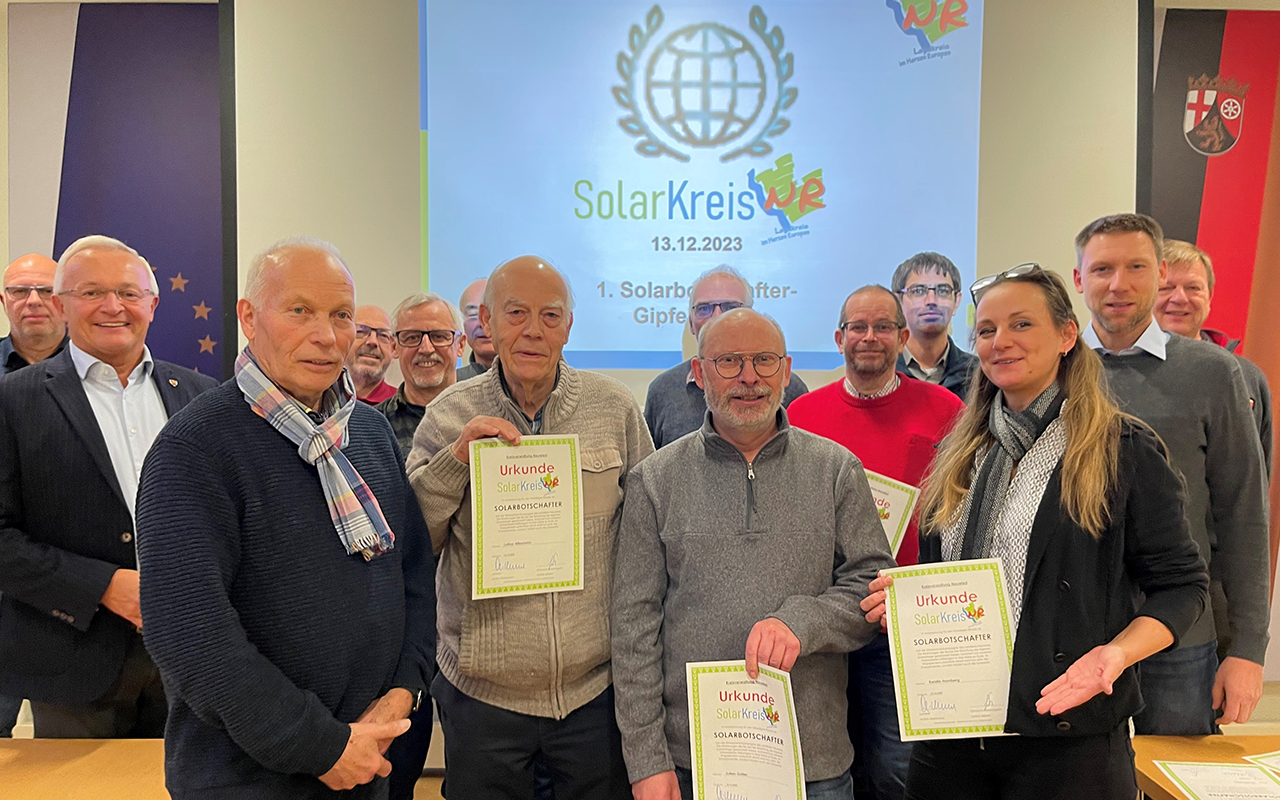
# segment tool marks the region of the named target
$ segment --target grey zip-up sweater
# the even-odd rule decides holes
[[[1167,444],[1173,466],[1182,474],[1187,486],[1186,513],[1191,533],[1223,593],[1211,600],[1216,613],[1224,594],[1230,643],[1226,654],[1262,664],[1269,640],[1270,599],[1267,482],[1257,427],[1248,402],[1250,394],[1236,358],[1225,350],[1207,342],[1172,336],[1166,344],[1166,361],[1146,352],[1102,356],[1108,383],[1122,410],[1137,416],[1153,428]],[[1183,648],[1215,641],[1215,614],[1207,610],[1179,642]]]
[[[413,440],[406,468],[440,561],[437,571],[438,662],[442,675],[467,696],[518,713],[560,719],[601,694],[610,684],[609,611],[613,552],[627,472],[654,449],[639,407],[627,387],[612,378],[572,369],[562,359],[558,382],[542,409],[540,434],[578,434],[584,522],[584,588],[579,591],[471,600],[472,531],[470,469],[449,450],[467,422],[479,415],[505,418],[524,434],[532,434],[530,422],[503,389],[500,368],[446,388],[427,408]]]
[[[801,641],[801,653],[791,672],[806,780],[835,778],[848,768],[854,755],[846,727],[847,652],[862,647],[878,633],[858,608],[878,570],[895,566],[861,463],[845,447],[789,425],[784,411],[778,411],[779,432],[749,464],[740,451],[714,431],[708,412],[703,427],[658,451],[629,473],[616,555],[612,614],[615,708],[631,782],[690,763],[685,663],[743,658],[748,634],[756,622],[771,616],[784,622]]]

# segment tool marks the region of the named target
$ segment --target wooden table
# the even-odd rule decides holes
[[[163,760],[163,739],[120,740],[24,739],[0,739],[0,800],[168,800],[169,796],[164,787]]]
[[[1243,756],[1263,754],[1280,750],[1280,736],[1220,735],[1218,736],[1186,737],[1138,736],[1133,738],[1138,786],[1143,793],[1153,800],[1186,800],[1186,798],[1153,762],[1158,761],[1176,761],[1245,764]]]

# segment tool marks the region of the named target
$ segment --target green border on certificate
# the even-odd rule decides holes
[[[581,550],[583,539],[581,527],[582,521],[580,507],[580,476],[571,481],[573,519],[575,527],[574,544],[574,572],[572,580],[497,587],[485,587],[483,564],[477,559],[475,563],[474,594],[496,596],[508,594],[550,591],[582,586],[582,555]],[[482,482],[480,472],[480,459],[474,457],[479,450],[502,447],[521,447],[501,440],[471,442],[471,479],[474,505],[477,509],[482,507]],[[565,438],[522,436],[522,443],[526,441],[535,446],[566,445],[570,448],[571,471],[578,477],[580,472],[576,437]],[[473,533],[474,540],[473,547],[476,553],[483,553],[483,514],[476,514]]]
[[[896,557],[902,542],[905,533],[909,525],[920,490],[902,481],[897,481],[865,469],[864,472],[869,482],[874,482],[908,494],[909,498],[906,512],[902,514],[897,527],[890,538],[890,552]]]
[[[746,674],[745,664],[706,666],[689,667],[689,697],[694,699],[690,725],[691,740],[696,751],[693,765],[696,771],[693,777],[695,787],[701,787],[705,778],[702,772],[704,758],[702,750],[701,724],[701,703],[696,699],[700,697],[698,690],[699,676],[703,674],[734,673]],[[784,693],[792,732],[793,755],[797,766],[796,783],[797,797],[804,797],[804,781],[801,771],[803,762],[800,750],[799,735],[788,674],[760,664],[759,672],[781,682],[786,689]]]
[[[1153,761],[1154,765],[1158,767],[1177,787],[1189,800],[1206,800],[1203,796],[1187,785],[1185,781],[1176,774],[1175,767],[1190,767],[1194,768],[1215,767],[1250,770],[1256,770],[1258,774],[1280,787],[1280,778],[1271,769],[1259,764],[1248,764],[1201,762],[1157,761]]]
[[[994,583],[999,607],[1008,609],[1001,566],[996,560],[975,562],[953,562],[943,566],[922,566],[893,569],[885,572],[896,578],[988,571],[996,573]],[[903,723],[907,736],[934,736],[960,734],[1003,733],[1004,725],[990,725],[916,729],[911,725],[911,706],[908,700],[908,689],[905,671],[898,671],[899,692]],[[903,661],[901,638],[896,615],[891,615],[887,622],[893,629],[894,657],[900,665]],[[1009,616],[1002,613],[1002,627],[1004,632],[1009,665],[1012,669],[1014,642],[1009,626]],[[897,597],[894,585],[890,583],[885,593],[893,595],[895,606]]]

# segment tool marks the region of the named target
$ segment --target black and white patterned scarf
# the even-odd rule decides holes
[[[1002,391],[994,398],[989,415],[989,426],[995,441],[985,456],[970,489],[963,529],[961,559],[992,558],[995,528],[1000,518],[1009,489],[1014,468],[1057,417],[1066,398],[1056,380],[1022,412],[1011,411],[1005,404]]]

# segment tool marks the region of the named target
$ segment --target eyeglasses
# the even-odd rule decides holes
[[[379,328],[363,325],[356,325],[356,339],[363,340],[367,338],[372,334],[376,334],[378,341],[388,344],[392,341],[392,333],[390,329],[384,328]]]
[[[147,298],[156,296],[152,291],[139,289],[135,287],[126,286],[112,289],[93,287],[87,289],[73,290],[67,290],[57,293],[61,296],[69,295],[75,297],[88,304],[95,304],[104,302],[108,295],[114,294],[122,304],[134,305],[144,302]]]
[[[425,335],[432,346],[437,347],[449,346],[457,339],[458,332],[450,330],[432,330],[428,331],[414,330],[400,330],[395,333],[395,337],[400,346],[408,348],[414,348],[419,347]]]
[[[724,313],[744,306],[746,304],[736,301],[716,301],[712,302],[697,303],[693,306],[692,312],[695,319],[704,320],[711,318],[717,309]]]
[[[4,292],[11,301],[17,301],[25,299],[29,296],[31,292],[35,292],[41,300],[48,300],[53,294],[53,287],[48,285],[12,285],[4,287]]]
[[[975,305],[978,303],[978,295],[1002,280],[1025,276],[1042,270],[1038,263],[1028,262],[1014,267],[998,274],[983,277],[974,282],[970,287],[970,295]]]
[[[896,321],[882,320],[870,325],[861,321],[853,321],[844,323],[840,328],[847,334],[852,334],[857,337],[864,337],[869,330],[873,330],[876,336],[885,337],[896,335],[901,327]]]
[[[932,290],[939,300],[947,301],[956,295],[957,289],[949,283],[942,284],[915,284],[906,287],[898,292],[902,295],[914,299],[924,299]]]
[[[722,378],[729,379],[738,377],[742,372],[747,361],[751,362],[756,375],[763,378],[771,377],[778,372],[783,358],[778,354],[766,351],[753,354],[743,353],[726,353],[712,359],[706,358],[700,358],[704,361],[713,361],[716,371]]]

